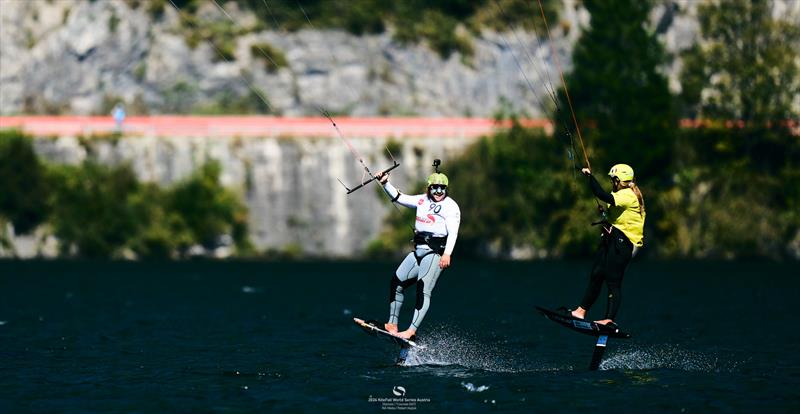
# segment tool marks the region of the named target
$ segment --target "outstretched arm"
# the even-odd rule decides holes
[[[388,173],[386,174],[378,173],[376,177],[381,185],[382,184],[385,192],[390,198],[392,201],[409,208],[416,208],[417,206],[415,197],[403,194],[390,183],[388,181]]]
[[[588,168],[583,168],[582,173],[587,176],[589,180],[589,184],[593,194],[600,200],[605,202],[613,206],[615,203],[614,198],[612,194],[607,192],[601,187],[599,183]]]

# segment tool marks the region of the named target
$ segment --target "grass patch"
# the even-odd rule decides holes
[[[266,42],[252,44],[250,48],[251,53],[254,58],[263,61],[268,72],[273,73],[281,68],[288,67],[288,62],[283,51]]]

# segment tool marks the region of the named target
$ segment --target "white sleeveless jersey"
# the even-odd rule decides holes
[[[460,210],[456,202],[452,199],[448,197],[438,203],[427,196],[427,194],[409,195],[402,194],[391,184],[387,182],[383,187],[388,196],[393,199],[397,198],[396,202],[406,207],[416,209],[415,229],[419,232],[427,232],[439,237],[447,237],[444,254],[451,255],[457,238],[460,221]]]

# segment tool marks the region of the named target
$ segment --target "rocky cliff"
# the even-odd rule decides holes
[[[492,116],[499,108],[511,109],[540,117],[547,102],[547,87],[558,86],[558,76],[550,43],[520,29],[503,33],[485,31],[471,37],[475,53],[468,57],[455,53],[445,59],[422,44],[412,45],[395,42],[390,30],[380,35],[354,36],[342,31],[278,31],[265,24],[259,25],[251,12],[238,9],[235,2],[207,2],[196,12],[204,25],[225,24],[236,33],[231,51],[225,52],[211,42],[188,38],[176,9],[167,2],[162,16],[153,18],[140,2],[121,0],[1,0],[0,13],[0,115],[24,113],[106,114],[118,100],[127,104],[130,112],[144,114],[204,112],[244,110],[293,116],[319,114],[319,109],[359,116],[392,115],[445,116]],[[652,22],[672,52],[691,45],[697,30],[691,1],[667,2],[653,10]],[[553,30],[553,45],[565,70],[569,70],[571,47],[590,18],[575,0],[564,0],[559,22]]]

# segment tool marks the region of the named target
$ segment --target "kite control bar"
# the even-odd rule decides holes
[[[352,188],[348,188],[340,179],[339,181],[345,188],[347,190],[347,194],[350,194],[370,183],[378,179],[377,177],[385,174],[400,166],[400,164],[395,160],[393,160],[393,165],[368,179],[357,186]]]

